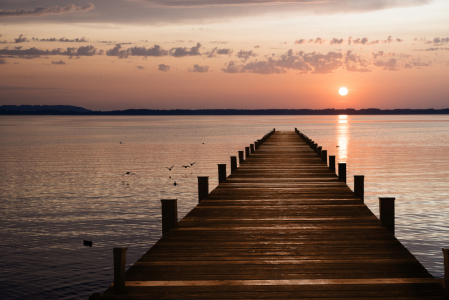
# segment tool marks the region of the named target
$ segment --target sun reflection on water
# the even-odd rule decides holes
[[[338,118],[337,132],[338,140],[338,146],[337,144],[338,152],[337,150],[338,160],[336,161],[342,162],[346,162],[348,157],[348,149],[349,131],[348,116],[346,115],[339,115]]]

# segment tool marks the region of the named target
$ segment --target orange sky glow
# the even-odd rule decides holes
[[[114,0],[82,1],[58,0],[22,1],[4,0],[0,6],[0,105],[42,105],[57,104],[81,106],[92,110],[143,109],[278,109],[371,108],[391,109],[398,108],[449,108],[449,23],[447,17],[449,2],[440,0],[391,0],[367,1],[345,0],[330,1],[276,0],[197,0],[193,1],[171,0]],[[339,95],[338,90],[344,86],[350,90],[346,96]]]

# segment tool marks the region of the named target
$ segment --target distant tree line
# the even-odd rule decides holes
[[[358,110],[350,108],[344,109],[255,109],[207,109],[193,110],[185,109],[163,110],[141,109],[116,110],[112,111],[93,111],[80,107],[65,105],[4,105],[0,107],[0,115],[126,115],[130,116],[137,115],[149,115],[153,116],[158,115],[400,115],[423,114],[449,114],[449,108],[443,109],[398,109],[384,110],[375,108],[361,109]]]

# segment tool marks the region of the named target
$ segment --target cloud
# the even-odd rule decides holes
[[[311,39],[307,42],[309,43],[320,44],[323,44],[326,40],[319,37],[315,39],[316,40]]]
[[[134,56],[164,56],[168,54],[168,52],[167,50],[163,50],[159,45],[155,45],[151,48],[146,49],[145,47],[138,47],[136,46],[127,50],[128,51]]]
[[[158,66],[158,70],[161,71],[162,71],[166,72],[170,70],[170,66],[163,64],[159,64]]]
[[[301,39],[297,40],[293,43],[296,44],[305,44],[306,42],[306,40],[304,39]]]
[[[86,12],[95,9],[94,4],[90,3],[84,6],[78,6],[74,4],[69,4],[63,7],[56,6],[50,7],[42,7],[38,6],[33,10],[26,11],[17,9],[18,10],[14,10],[4,11],[0,10],[0,17],[9,17],[32,16],[39,16],[59,14]]]
[[[257,49],[261,47],[260,45],[255,45],[254,48]]]
[[[20,34],[18,38],[15,38],[15,43],[29,42],[29,40],[24,36],[22,35],[24,34]]]
[[[67,64],[63,61],[62,60],[58,61],[54,61],[50,62],[53,64],[59,65],[63,65]]]
[[[202,54],[199,51],[200,46],[201,48],[201,44],[199,43],[197,43],[197,45],[189,49],[185,47],[181,47],[173,48],[170,50],[170,55],[174,56],[175,57],[194,56],[198,56]]]
[[[189,67],[189,71],[192,72],[196,72],[203,73],[208,72],[209,66],[201,66],[197,64],[195,64],[192,71]]]
[[[227,41],[210,41],[210,43],[217,44],[226,44],[229,42]]]
[[[391,36],[390,36],[385,40],[381,42],[383,43],[391,43],[393,40]]]
[[[346,52],[345,59],[345,67],[347,71],[354,72],[370,72],[372,71],[366,68],[369,64],[369,62],[358,55],[353,53],[350,49]]]
[[[146,69],[142,66],[135,66],[135,67],[140,70],[144,70]]]
[[[252,57],[257,57],[255,56],[259,55],[251,50],[247,51],[241,50],[236,54],[236,56],[244,61],[245,61]]]
[[[368,38],[364,37],[365,38],[358,38],[354,40],[351,38],[353,37],[349,37],[348,41],[348,45],[352,44],[350,43],[357,44],[364,44],[368,43]]]
[[[396,41],[398,42],[402,42],[403,40],[399,38],[397,38]]]
[[[309,5],[311,10],[318,10],[319,14],[325,11],[335,11],[336,8],[343,11],[368,11],[385,9],[392,7],[409,6],[427,4],[430,0],[417,0],[413,1],[407,0],[383,1],[364,1],[362,2],[358,0],[336,1],[310,0],[191,0],[187,1],[183,0],[139,0],[146,3],[147,3],[151,6],[173,8],[212,7],[216,6],[221,7],[231,6],[229,7],[256,6],[267,5],[271,6],[306,4],[300,7],[307,11]]]
[[[372,54],[375,60],[376,59],[377,59],[378,56],[384,56],[384,51],[379,51],[376,53],[372,53]]]
[[[16,56],[22,58],[36,58],[42,56],[58,55],[71,56],[69,57],[76,56],[85,56],[102,55],[102,50],[98,51],[95,47],[90,45],[91,46],[83,46],[78,48],[70,47],[65,50],[60,48],[49,50],[42,50],[34,47],[27,49],[7,49],[9,48],[0,49],[0,55],[5,55]]]
[[[120,58],[127,58],[129,54],[128,50],[120,50],[122,46],[120,45],[122,44],[115,44],[117,45],[113,48],[106,51],[106,55],[109,56],[117,56]]]
[[[438,38],[434,38],[433,41],[434,44],[438,44],[449,43],[449,37],[443,38],[436,37]]]
[[[326,74],[331,73],[342,66],[342,62],[343,54],[338,52],[328,52],[326,55],[313,53],[309,54],[303,54],[304,61],[308,63],[314,69],[312,73],[321,74]]]
[[[331,46],[333,44],[341,44],[343,43],[343,39],[332,38],[332,40],[330,42]]]
[[[233,52],[233,50],[227,48],[223,49],[218,49],[218,47],[213,48],[215,49],[210,50],[212,51],[206,53],[207,57],[211,58],[213,57],[217,57],[219,55],[231,55]]]
[[[67,54],[65,55],[74,56],[92,56],[98,54],[102,53],[101,52],[97,52],[97,49],[93,46],[89,45],[91,46],[82,46],[78,48],[73,47],[67,48]]]
[[[398,70],[397,65],[397,60],[393,58],[390,59],[386,61],[378,61],[374,62],[374,64],[375,66],[383,68],[383,70],[395,71]]]
[[[162,49],[159,45],[155,45],[151,48],[141,47],[135,46],[131,48],[126,49],[122,49],[122,43],[118,44],[116,44],[115,47],[106,51],[106,55],[111,56],[116,56],[120,58],[126,58],[130,55],[135,56],[151,56],[155,57],[168,55],[169,51]]]
[[[4,64],[8,64],[8,63],[5,59],[1,58],[0,61],[0,65]]]
[[[240,68],[234,61],[230,61],[227,65],[226,68],[222,68],[222,71],[226,73],[240,73]]]
[[[85,38],[84,37],[80,38],[72,39],[68,39],[64,37],[62,38],[50,38],[44,39],[32,38],[33,41],[46,42],[87,42],[89,41]]]
[[[321,54],[313,52],[311,53],[305,53],[301,51],[294,55],[292,48],[277,59],[270,57],[263,61],[259,61],[238,65],[233,61],[229,62],[226,67],[222,69],[223,72],[228,73],[243,73],[274,74],[286,73],[286,70],[299,70],[301,75],[310,72],[316,74],[324,74],[331,73],[343,66],[343,54],[336,52],[329,52],[326,54]]]

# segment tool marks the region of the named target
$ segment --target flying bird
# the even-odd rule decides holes
[[[191,165],[182,165],[182,167],[186,168],[191,167]]]
[[[176,180],[174,183],[174,186],[177,186]]]
[[[167,168],[170,172],[174,166],[174,165],[170,167],[164,167]]]
[[[188,163],[191,165],[189,166],[193,166],[196,162],[192,163]]]

